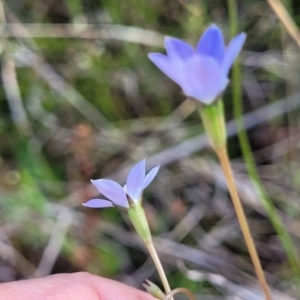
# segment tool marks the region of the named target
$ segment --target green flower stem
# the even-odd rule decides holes
[[[140,202],[138,203],[133,205],[127,210],[128,216],[134,227],[139,236],[143,241],[145,243],[151,242],[152,240],[151,232],[149,226],[145,213],[140,200]]]
[[[210,105],[204,106],[199,109],[199,113],[203,122],[206,132],[211,144],[215,151],[223,148],[226,143],[227,136],[226,133],[225,117],[224,111],[224,107],[222,99],[218,99],[217,101]]]
[[[265,210],[284,248],[295,277],[297,281],[298,295],[300,295],[300,267],[298,253],[288,231],[285,227],[280,215],[279,215],[273,202],[269,197],[262,183],[258,172],[256,166],[254,158],[252,154],[250,143],[246,132],[244,126],[242,118],[243,114],[243,109],[241,99],[241,68],[238,60],[233,67],[232,75],[233,77],[233,82],[232,86],[233,90],[233,97],[234,115],[236,122],[239,142],[241,147],[242,153],[250,179],[256,191],[260,198]],[[228,0],[231,36],[235,36],[238,29],[237,6],[236,0]]]
[[[133,205],[129,208],[127,212],[129,218],[138,234],[145,244],[155,265],[155,266],[160,277],[166,293],[167,294],[171,292],[171,289],[159,257],[154,246],[149,226],[145,213],[140,201],[139,203]],[[171,300],[174,300],[172,296]]]
[[[231,196],[232,200],[237,216],[245,241],[247,246],[259,281],[265,296],[266,300],[271,300],[272,297],[265,278],[261,265],[257,252],[255,244],[252,237],[246,217],[244,211],[242,204],[238,195],[231,166],[228,155],[226,146],[225,144],[222,150],[216,151],[223,169],[224,174],[227,181],[228,188]]]

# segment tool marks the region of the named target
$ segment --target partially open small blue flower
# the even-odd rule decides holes
[[[165,44],[167,55],[156,53],[151,53],[148,55],[150,59],[159,69],[180,86],[187,97],[193,98],[207,104],[211,104],[224,90],[229,82],[228,75],[230,69],[241,50],[246,38],[246,34],[242,33],[233,38],[227,47],[225,46],[223,34],[219,27],[213,24],[204,32],[195,49],[189,44],[179,39],[168,37],[165,38]]]
[[[101,194],[102,194],[109,199],[93,199],[83,204],[85,207],[96,208],[101,208],[117,206],[129,209],[129,205],[128,197],[133,203],[137,203],[141,201],[143,190],[152,182],[156,175],[160,167],[158,166],[154,168],[145,176],[145,159],[144,159],[132,168],[128,175],[126,183],[124,187],[113,181],[107,179],[91,180],[92,184],[98,189]]]

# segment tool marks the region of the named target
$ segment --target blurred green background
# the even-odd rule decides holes
[[[135,234],[126,216],[115,209],[95,210],[83,208],[81,204],[97,195],[97,190],[90,184],[89,179],[110,178],[124,184],[128,169],[145,157],[148,169],[159,164],[161,169],[157,177],[145,192],[144,204],[153,234],[157,236],[156,244],[172,287],[185,286],[200,299],[262,299],[249,256],[236,219],[219,163],[207,143],[197,111],[197,104],[186,100],[179,87],[159,71],[147,58],[147,53],[155,51],[163,52],[163,39],[166,35],[179,37],[195,45],[205,28],[213,22],[222,27],[227,43],[231,37],[228,2],[219,0],[206,1],[112,0],[10,0],[3,3],[0,13],[1,24],[0,155],[0,282],[4,282],[64,272],[86,271],[118,280],[141,289],[146,278],[161,284],[144,247]],[[299,149],[299,108],[300,104],[299,83],[299,49],[265,1],[242,0],[236,3],[238,32],[247,32],[247,40],[241,55],[241,76],[234,79],[242,84],[242,102],[246,120],[245,124],[257,168],[265,189],[276,208],[293,240],[295,247],[299,248],[300,237],[299,176],[300,172]],[[287,259],[287,255],[261,203],[259,195],[248,176],[233,121],[229,125],[229,149],[238,187],[265,272],[275,299],[295,299],[294,275]],[[227,121],[233,120],[232,81],[224,95]],[[297,24],[299,20],[299,1],[284,2]]]

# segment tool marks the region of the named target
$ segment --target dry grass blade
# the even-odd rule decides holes
[[[80,24],[45,24],[41,23],[27,24],[8,23],[7,26],[9,30],[8,32],[2,32],[2,36],[25,38],[68,38],[91,39],[116,40],[151,46],[162,47],[164,35],[161,34],[154,31],[144,29],[131,26],[113,25],[115,24],[108,25],[86,24],[88,23]]]
[[[300,34],[299,30],[297,26],[288,12],[281,2],[280,0],[268,0],[268,2],[271,7],[281,22],[287,30],[291,37],[294,39],[300,49]]]

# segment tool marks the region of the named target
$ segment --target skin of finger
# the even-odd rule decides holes
[[[154,300],[156,299],[146,293],[118,282],[83,272],[68,274],[61,274],[53,275],[42,278],[32,279],[0,284],[0,299],[21,300],[113,300]]]

